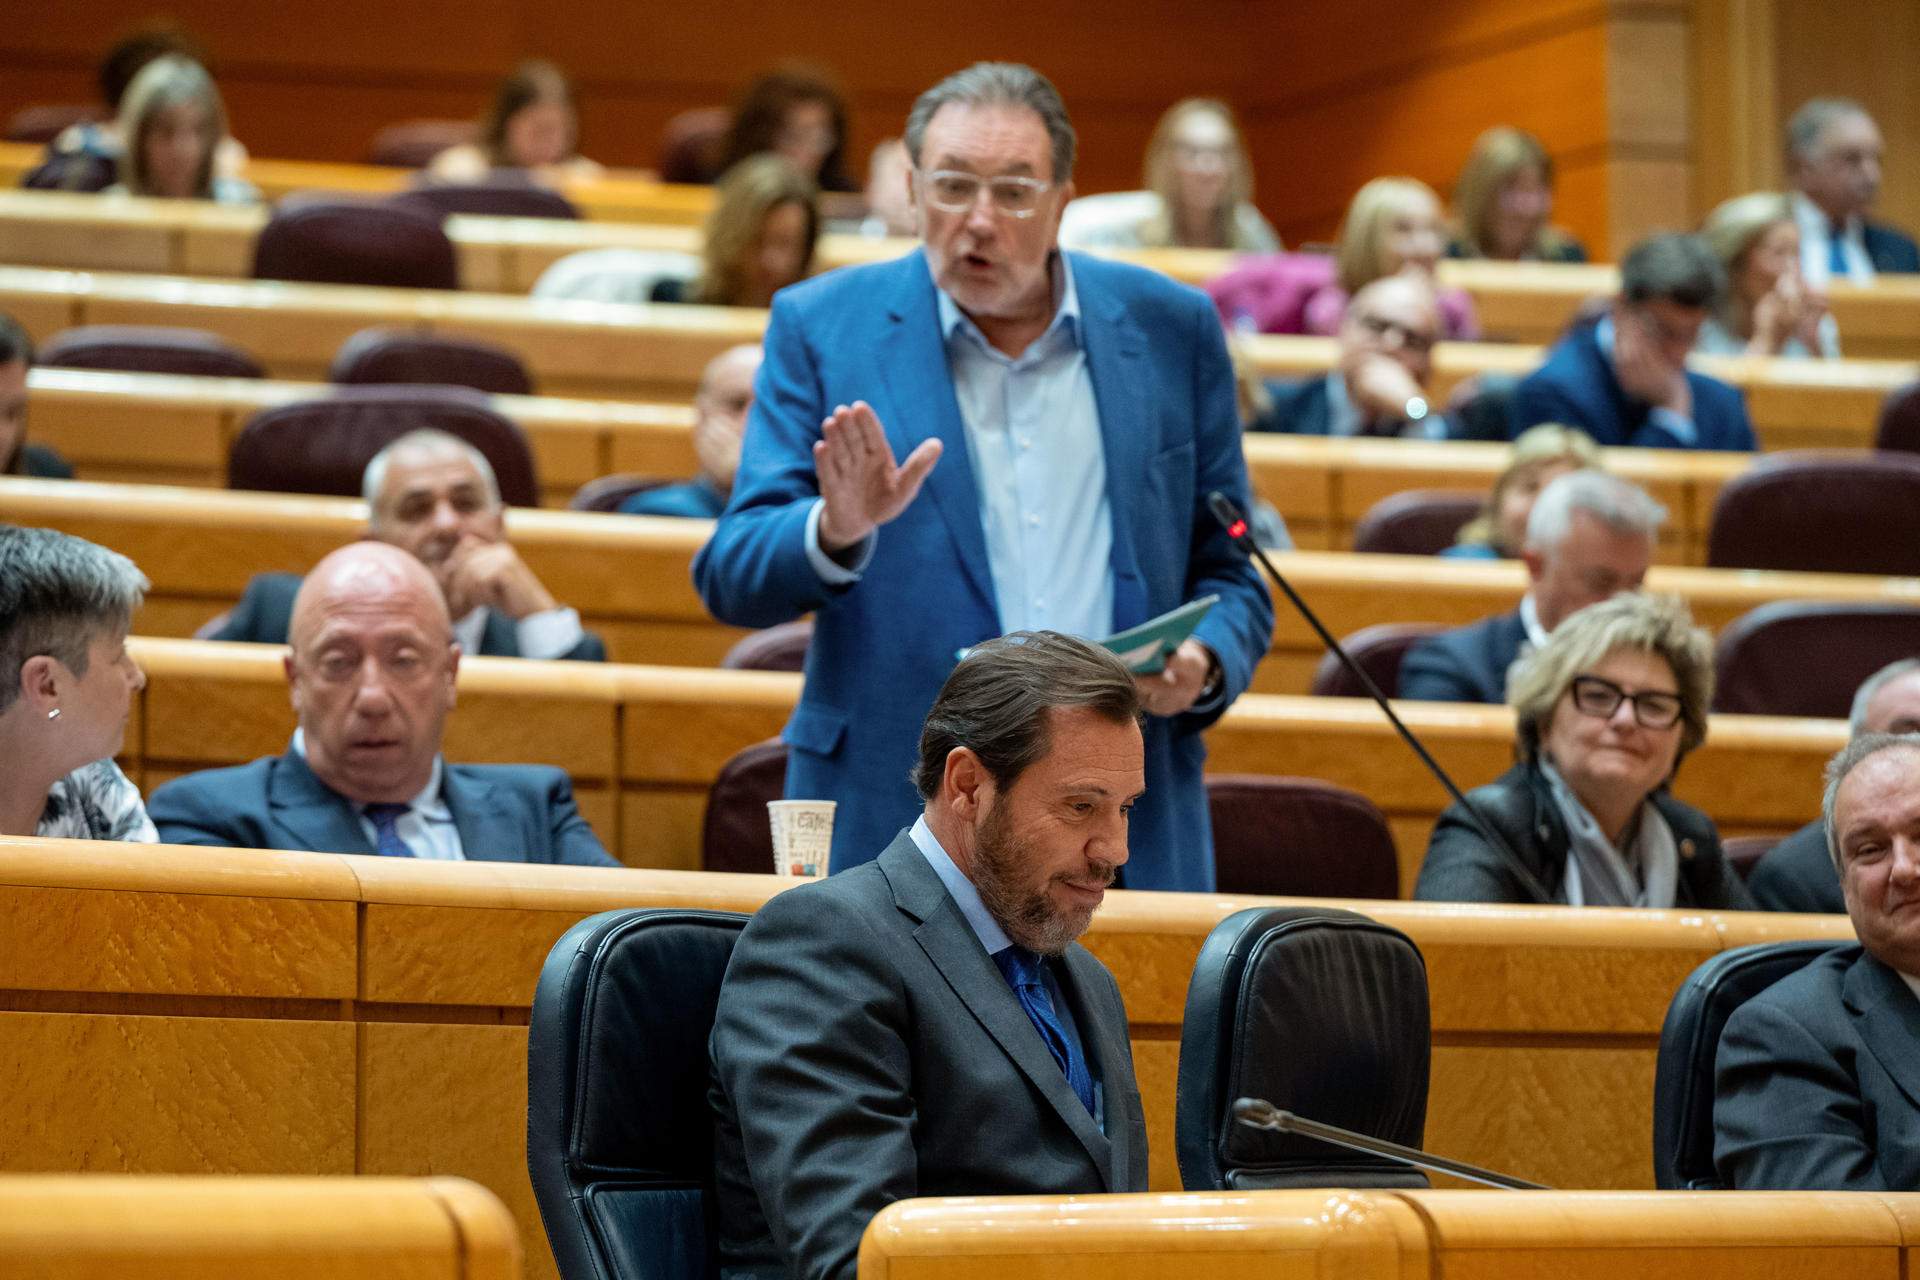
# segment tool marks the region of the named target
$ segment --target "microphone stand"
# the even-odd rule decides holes
[[[1461,808],[1480,834],[1501,857],[1535,902],[1546,904],[1553,899],[1547,888],[1492,825],[1469,800],[1414,734],[1404,725],[1377,684],[1333,636],[1250,535],[1247,522],[1229,497],[1217,490],[1209,494],[1208,506],[1231,540],[1258,561],[1327,648],[1359,682],[1397,732]]]
[[[1377,1155],[1427,1171],[1441,1173],[1501,1189],[1520,1190],[1547,1190],[1551,1188],[1343,1128],[1307,1119],[1277,1108],[1263,1099],[1241,1098],[1232,1107],[1236,1121],[1249,1127],[1283,1133],[1292,1133],[1366,1154]]]

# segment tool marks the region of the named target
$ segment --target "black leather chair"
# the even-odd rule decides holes
[[[536,1199],[562,1280],[704,1280],[717,1274],[716,1243],[711,1229],[713,1185],[707,1042],[722,977],[746,916],[690,909],[630,909],[603,913],[579,922],[556,943],[543,966],[532,1006],[528,1047],[528,1164]]]
[[[1329,1186],[1418,1188],[1429,1185],[1423,1172],[1295,1135],[1254,1130],[1234,1122],[1230,1107],[1241,1096],[1261,1097],[1281,1109],[1408,1146],[1421,1144],[1427,1103],[1431,1046],[1427,975],[1419,950],[1404,933],[1352,912],[1331,908],[1251,908],[1228,917],[1212,930],[1196,962],[1184,1013],[1176,1101],[1176,1151],[1182,1183],[1187,1190],[1243,1190]]]
[[[1654,1101],[1654,1171],[1658,1188],[1676,1190],[1722,1190],[1713,1157],[1714,1066],[1720,1037],[1729,1018],[1739,1006],[1788,975],[1844,943],[1828,940],[1796,940],[1745,946],[1716,955],[1697,968],[1675,993],[1663,1025],[1657,1058]]]

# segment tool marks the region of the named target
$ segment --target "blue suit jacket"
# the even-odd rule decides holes
[[[1689,370],[1686,375],[1692,395],[1696,441],[1688,446],[1650,422],[1651,406],[1630,398],[1620,385],[1595,336],[1596,325],[1586,323],[1553,346],[1544,364],[1519,383],[1513,402],[1512,436],[1536,424],[1552,422],[1576,426],[1587,432],[1599,445],[1741,451],[1753,451],[1757,447],[1742,393],[1726,383]]]
[[[733,625],[763,627],[816,611],[802,697],[783,735],[790,748],[787,795],[838,800],[832,864],[836,870],[873,859],[923,806],[907,779],[926,711],[953,666],[955,651],[1001,634],[978,498],[926,263],[919,251],[898,260],[837,271],[776,296],[743,455],[729,507],[693,564],[695,582],[713,615]],[[1114,628],[1124,628],[1210,592],[1222,597],[1195,634],[1221,661],[1227,702],[1244,690],[1271,637],[1272,609],[1264,584],[1207,511],[1207,494],[1221,489],[1245,510],[1249,502],[1232,375],[1217,317],[1203,294],[1141,269],[1072,253],[1090,375],[1100,417],[1113,528],[1111,564],[1087,568],[1115,576]],[[818,490],[811,449],[827,413],[860,398],[874,406],[897,458],[932,436],[945,447],[915,502],[876,535],[873,557],[857,584],[825,586],[805,555],[805,524]],[[1209,890],[1214,880],[1200,732],[1218,715],[1150,719],[1145,729],[1147,794],[1133,812],[1126,884],[1139,888]]]
[[[1920,248],[1915,241],[1896,229],[1881,224],[1865,223],[1863,227],[1863,237],[1869,258],[1878,273],[1920,273]]]
[[[375,852],[350,802],[325,786],[299,755],[290,752],[243,765],[191,774],[166,783],[153,792],[146,807],[164,843],[366,854]],[[502,861],[619,867],[578,812],[566,773],[548,766],[462,765],[449,763],[444,766],[442,795],[453,817],[467,861]]]
[[[1325,374],[1309,378],[1288,380],[1269,380],[1266,385],[1272,401],[1272,411],[1249,426],[1250,431],[1326,436],[1331,426],[1331,409]]]
[[[1400,669],[1397,696],[1405,699],[1499,704],[1505,701],[1507,673],[1527,635],[1518,610],[1425,638],[1408,650]]]
[[[639,491],[626,498],[617,509],[619,513],[670,517],[712,519],[717,518],[726,505],[726,498],[703,479],[693,480]]]

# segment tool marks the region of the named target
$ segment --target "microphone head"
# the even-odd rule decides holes
[[[1267,1100],[1248,1097],[1241,1097],[1234,1102],[1231,1109],[1234,1117],[1237,1122],[1258,1128],[1273,1128],[1279,1111]]]
[[[1243,518],[1239,510],[1229,497],[1223,491],[1215,490],[1208,495],[1208,506],[1214,516],[1236,539],[1244,533],[1245,529]],[[1239,526],[1239,532],[1235,532],[1235,526]]]

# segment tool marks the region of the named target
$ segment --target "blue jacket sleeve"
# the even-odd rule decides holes
[[[620,867],[624,865],[607,852],[591,827],[580,813],[572,792],[570,779],[564,771],[555,769],[548,790],[546,807],[549,818],[554,863],[583,866]]]

